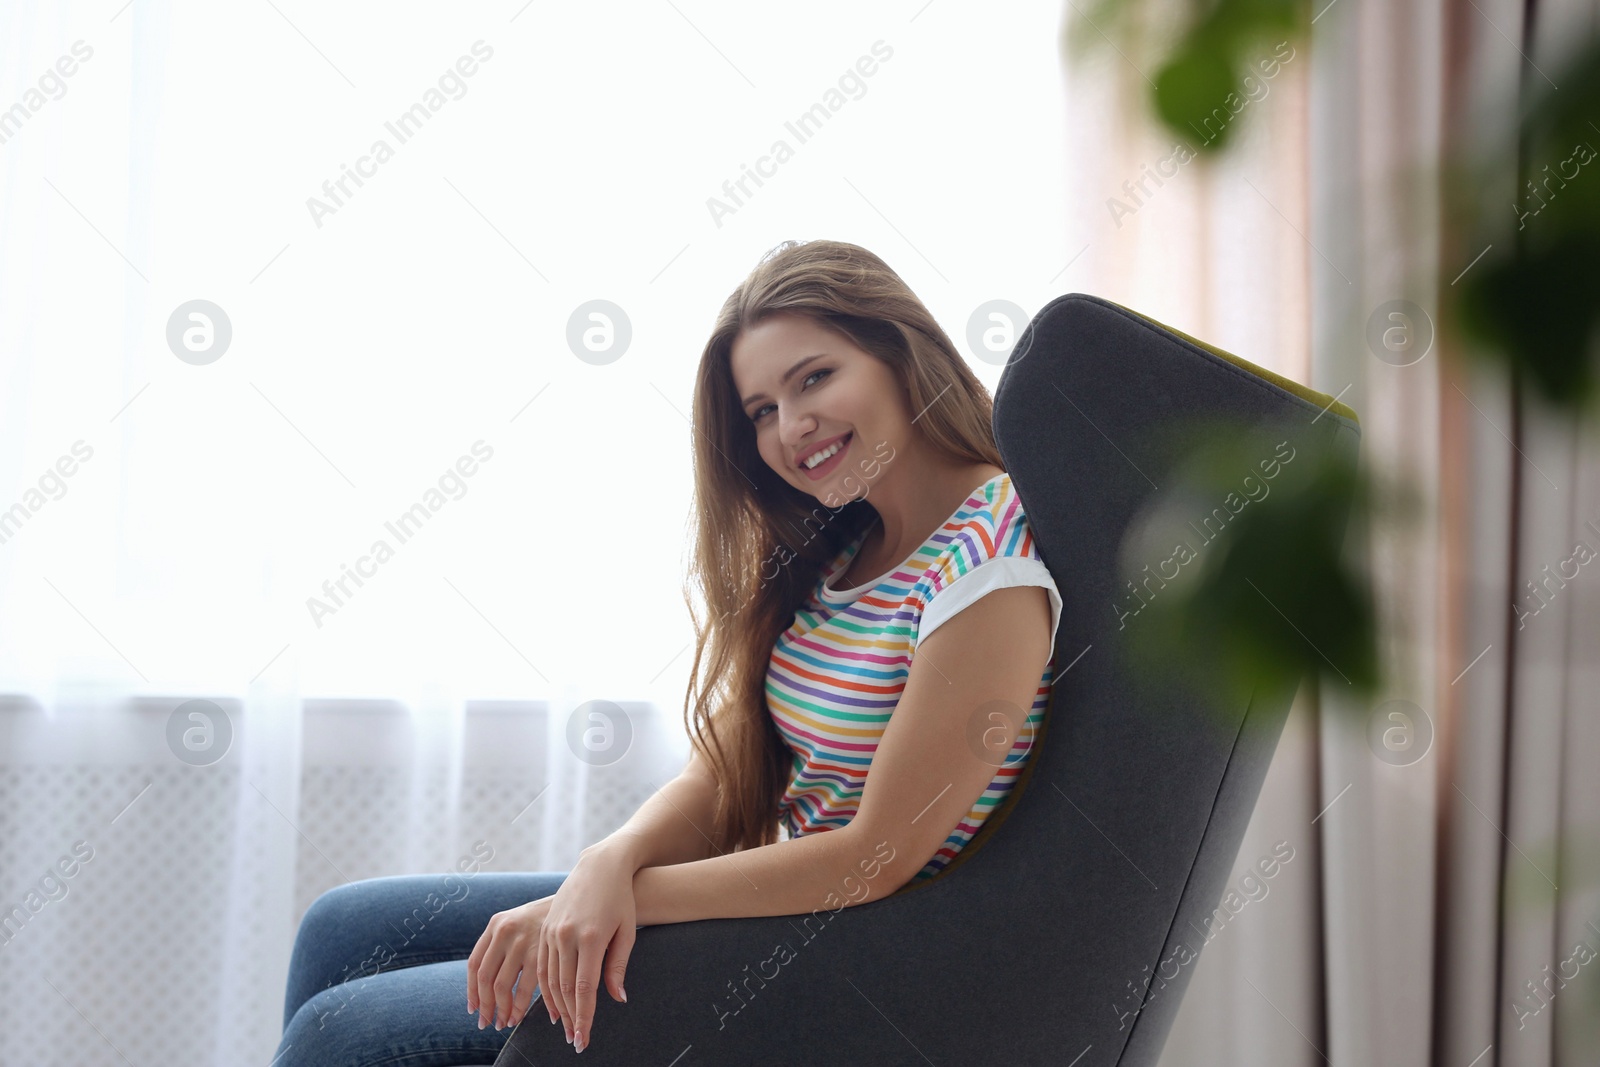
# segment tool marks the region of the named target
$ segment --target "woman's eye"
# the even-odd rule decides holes
[[[824,368],[814,371],[807,375],[802,380],[802,387],[811,381],[811,379],[819,375],[823,375],[832,374],[831,369]],[[752,422],[759,421],[772,405],[764,405],[756,411],[750,417]]]

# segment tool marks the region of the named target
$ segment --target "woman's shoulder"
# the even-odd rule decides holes
[[[966,550],[974,564],[984,559],[1006,556],[1039,557],[1032,529],[1010,474],[1003,471],[988,480],[971,495],[959,516],[956,538],[951,541],[952,546]]]
[[[1038,586],[1046,589],[1051,609],[1052,648],[1064,604],[1058,587],[1038,548],[1031,527],[1009,474],[1002,473],[989,480],[969,499],[966,514],[949,541],[943,555],[929,571],[919,592],[921,614],[912,649],[949,619],[990,592],[1012,586]]]

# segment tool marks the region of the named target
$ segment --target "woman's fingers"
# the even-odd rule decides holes
[[[536,978],[541,998],[552,1024],[557,1021],[558,1017],[554,1004],[549,994],[548,957],[548,946],[546,938],[541,934],[540,940],[536,953]]]
[[[482,1029],[493,1023],[497,1005],[494,985],[504,956],[504,950],[498,939],[486,932],[490,939],[478,964],[476,974],[477,1013],[479,1017],[479,1028]]]
[[[513,950],[504,956],[493,984],[495,1006],[492,1015],[492,1023],[498,1030],[509,1021],[512,1004],[512,993],[520,967],[520,953]]]
[[[575,931],[558,932],[557,942],[559,954],[559,985],[562,991],[563,1019],[567,1025],[569,1037],[575,1039],[578,1032],[578,1007],[577,970],[581,947]]]
[[[575,1008],[574,1027],[585,1047],[590,1043],[592,1021],[594,1016],[603,960],[609,937],[604,939],[594,938],[580,938],[575,970]]]
[[[628,960],[637,937],[635,928],[631,924],[625,923],[617,929],[608,950],[605,968],[606,981],[614,999],[626,1003],[624,983],[624,978]]]
[[[558,1018],[562,1025],[570,1043],[572,1032],[570,1021],[572,1013],[566,997],[567,990],[563,988],[561,973],[562,946],[553,933],[547,939],[547,966],[549,982],[547,989],[547,997],[553,1000]]]
[[[478,972],[489,943],[489,934],[487,928],[476,943],[468,959],[467,976],[467,1005],[469,1013],[476,1013],[479,1000],[477,986]]]
[[[508,1017],[508,1024],[514,1027],[521,1023],[534,998],[537,981],[537,945],[533,945],[520,954],[520,973],[511,1002]]]

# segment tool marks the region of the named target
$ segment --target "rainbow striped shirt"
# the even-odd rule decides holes
[[[903,689],[919,639],[989,591],[1010,586],[1035,585],[1047,588],[1052,608],[1052,652],[1023,727],[1005,763],[938,852],[912,879],[918,882],[939,873],[979,829],[987,815],[1007,795],[1026,764],[1048,702],[1057,664],[1053,638],[1061,613],[1061,596],[1039,552],[1008,472],[980,485],[907,561],[876,579],[851,589],[835,590],[828,581],[843,571],[865,540],[864,531],[825,566],[815,587],[773,647],[765,684],[768,706],[778,731],[792,751],[791,779],[780,803],[781,823],[789,839],[842,827],[854,818],[873,755]]]

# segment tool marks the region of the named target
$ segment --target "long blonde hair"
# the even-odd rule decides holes
[[[799,313],[838,333],[891,368],[919,416],[914,426],[937,452],[954,459],[1002,466],[992,427],[992,398],[921,301],[878,256],[852,243],[817,240],[785,243],[770,251],[725,301],[701,357],[693,402],[693,449],[696,534],[684,592],[696,630],[696,649],[683,711],[690,738],[719,782],[713,841],[718,854],[776,842],[780,801],[791,775],[793,754],[776,729],[766,701],[765,680],[772,650],[829,561],[877,515],[863,498],[829,508],[786,482],[762,460],[733,381],[729,356],[739,333],[775,313]],[[709,614],[697,616],[690,586],[699,588]]]

